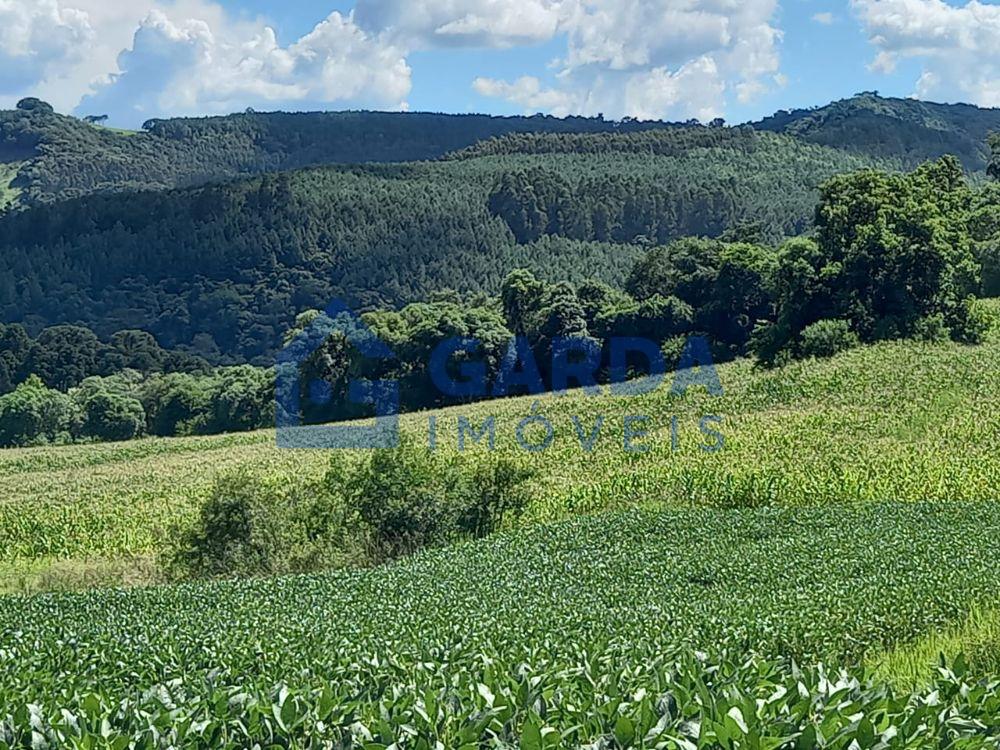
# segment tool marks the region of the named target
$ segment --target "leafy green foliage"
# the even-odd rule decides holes
[[[0,446],[15,446],[36,445],[41,443],[69,440],[78,420],[78,415],[75,405],[70,397],[57,391],[48,389],[37,377],[31,376],[11,393],[0,397]]]
[[[991,133],[988,140],[988,144],[990,151],[990,156],[987,168],[987,172],[989,176],[996,180],[1000,180],[1000,132],[995,133]]]
[[[844,320],[821,320],[806,327],[802,332],[799,354],[804,357],[830,357],[857,346],[860,342],[857,334],[852,331],[849,322]]]
[[[998,710],[997,686],[970,682],[959,663],[930,689],[911,696],[871,682],[860,670],[841,671],[839,665],[948,623],[992,595],[1000,581],[994,561],[1000,550],[1000,512],[994,502],[965,504],[879,504],[862,510],[842,507],[719,511],[712,509],[615,514],[494,536],[479,543],[425,553],[388,567],[303,576],[5,600],[0,613],[0,641],[8,658],[0,662],[0,741],[19,747],[35,733],[58,745],[76,738],[177,747],[316,746],[387,746],[406,742],[429,747],[588,745],[651,747],[850,746],[918,747],[929,738],[987,747]],[[88,670],[66,669],[67,647],[74,663],[87,663]]]
[[[771,281],[778,307],[776,323],[757,333],[758,356],[766,363],[773,363],[783,351],[796,357],[799,352],[803,330],[823,318],[845,320],[862,341],[910,337],[927,317],[939,315],[953,339],[975,341],[981,333],[970,315],[970,297],[980,289],[980,268],[976,262],[969,222],[972,194],[955,159],[949,157],[924,165],[908,176],[869,171],[834,178],[823,187],[816,221],[818,229],[816,240],[800,238],[783,246]]]
[[[216,480],[194,526],[176,529],[177,540],[166,553],[166,571],[174,578],[269,575],[311,571],[342,566],[377,563],[468,538],[481,538],[518,519],[529,497],[525,485],[532,473],[504,459],[468,467],[436,455],[407,441],[401,447],[377,451],[370,459],[349,465],[335,459],[320,481],[283,483],[252,474],[246,467]]]
[[[111,391],[102,390],[88,396],[82,405],[83,419],[81,435],[101,440],[129,440],[141,434],[145,430],[146,416],[141,403],[136,399]]]
[[[638,299],[648,299],[656,294],[676,297],[695,311],[692,330],[706,335],[730,356],[743,354],[756,321],[774,318],[773,303],[768,283],[777,266],[776,253],[769,248],[741,243],[725,243],[721,241],[691,238],[678,241],[667,246],[653,249],[634,268],[625,288]],[[686,332],[682,328],[674,333]]]

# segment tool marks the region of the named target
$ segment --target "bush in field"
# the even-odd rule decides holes
[[[146,415],[140,402],[126,395],[105,390],[95,393],[87,398],[82,405],[83,417],[81,432],[83,436],[106,441],[122,441],[131,439],[142,433],[145,427]]]
[[[177,548],[169,553],[166,567],[174,578],[229,576],[249,576],[314,571],[334,564],[338,555],[345,554],[336,535],[346,527],[328,495],[314,492],[315,488],[301,485],[283,486],[243,471],[216,481],[193,529],[181,534]]]
[[[358,519],[369,531],[370,553],[375,560],[393,559],[426,547],[439,546],[467,537],[482,537],[498,529],[505,519],[522,511],[526,502],[525,485],[531,474],[507,461],[475,465],[471,470],[453,458],[445,458],[405,441],[399,448],[378,451],[341,483],[349,505],[356,510]],[[328,486],[337,479],[328,477]]]
[[[256,575],[312,571],[350,563],[380,562],[469,537],[476,538],[495,532],[507,518],[521,514],[527,499],[525,484],[531,474],[507,461],[462,466],[453,459],[445,460],[422,448],[405,443],[401,447],[376,451],[369,460],[351,468],[335,459],[322,481],[312,484],[273,482],[245,471],[217,479],[193,529],[180,533],[178,546],[167,554],[166,566],[174,578]]]
[[[802,333],[799,352],[802,357],[831,357],[843,351],[853,348],[859,344],[858,336],[851,330],[850,323],[844,320],[822,320],[808,326]]]
[[[70,434],[76,424],[78,417],[77,409],[69,396],[49,388],[36,376],[31,376],[11,393],[0,397],[0,447],[25,446],[70,439]]]

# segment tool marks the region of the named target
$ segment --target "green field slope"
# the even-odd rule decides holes
[[[635,506],[683,505],[734,508],[928,500],[970,501],[994,498],[1000,483],[1000,464],[994,455],[1000,436],[1000,343],[995,336],[985,345],[890,343],[849,351],[829,361],[805,361],[772,371],[756,370],[745,360],[718,368],[725,395],[713,398],[699,387],[680,399],[669,394],[669,383],[642,398],[592,397],[579,392],[539,398],[536,411],[552,422],[555,437],[549,449],[529,454],[515,439],[517,424],[531,413],[534,398],[520,398],[449,409],[438,414],[438,448],[457,451],[458,419],[465,417],[476,428],[494,417],[497,451],[537,470],[524,523],[546,522],[574,515]],[[0,563],[6,588],[18,588],[20,576],[34,577],[50,566],[73,563],[129,561],[157,555],[168,543],[172,526],[191,524],[215,476],[243,468],[278,481],[297,482],[322,475],[333,456],[325,452],[278,450],[271,431],[250,434],[176,439],[151,439],[128,443],[0,451]],[[648,437],[634,442],[650,447],[644,454],[622,450],[625,415],[648,415]],[[710,454],[698,423],[706,414],[720,416],[724,449]],[[404,428],[422,443],[428,439],[427,414],[405,415]],[[587,435],[602,415],[605,421],[591,453],[581,447],[573,417]],[[469,443],[464,460],[475,463],[486,448]]]
[[[80,742],[79,747],[417,747],[628,747],[742,747],[816,746],[873,747],[876,736],[888,747],[917,747],[926,737],[968,738],[960,747],[986,747],[997,726],[998,693],[953,682],[923,702],[894,697],[838,672],[839,666],[948,622],[994,598],[1000,582],[1000,505],[879,503],[860,509],[838,506],[786,509],[632,511],[551,525],[417,556],[386,568],[313,576],[3,600],[0,620],[0,739],[7,747]],[[795,656],[805,665],[828,659],[829,673],[750,659]]]

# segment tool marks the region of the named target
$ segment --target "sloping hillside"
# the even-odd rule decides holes
[[[510,153],[437,162],[309,169],[175,191],[91,196],[14,213],[0,220],[0,315],[9,322],[25,321],[30,327],[80,320],[103,335],[125,328],[149,329],[167,346],[185,345],[202,335],[210,350],[249,359],[272,352],[298,312],[339,297],[356,306],[397,304],[424,298],[446,287],[465,292],[494,292],[507,272],[525,265],[548,278],[577,281],[590,277],[619,284],[645,246],[686,235],[716,235],[753,221],[768,239],[802,232],[811,220],[819,184],[833,175],[872,164],[870,160],[782,136],[737,129],[713,132],[708,142],[677,129],[646,134],[599,136],[601,153]],[[571,223],[548,222],[530,235],[521,230],[520,215],[547,212],[572,219]],[[537,197],[552,194],[554,203],[537,204]]]
[[[191,186],[227,178],[322,164],[429,160],[484,139],[513,132],[600,132],[667,128],[667,123],[616,123],[597,118],[512,117],[378,112],[243,113],[219,117],[149,120],[141,132],[118,131],[54,113],[40,101],[30,109],[0,111],[0,164],[22,162],[15,183],[20,190],[20,205],[34,205],[93,193]]]
[[[939,104],[912,99],[882,98],[871,92],[817,108],[783,111],[754,124],[756,129],[785,133],[810,142],[877,157],[898,159],[908,168],[946,154],[958,156],[969,172],[980,172],[986,169],[987,155],[986,141],[989,132],[1000,131],[1000,109],[985,109],[966,104]]]

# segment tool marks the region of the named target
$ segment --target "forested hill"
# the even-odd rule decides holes
[[[914,167],[920,163],[948,154],[957,156],[969,172],[985,171],[988,155],[986,143],[990,131],[1000,131],[1000,109],[985,109],[966,104],[939,104],[912,99],[882,98],[871,92],[816,108],[782,111],[753,125],[756,129],[784,133],[810,142],[879,157],[898,159],[907,167]]]
[[[487,138],[515,132],[560,132],[587,133],[671,128],[668,123],[611,122],[599,118],[509,117],[381,112],[245,113],[219,117],[149,120],[140,132],[114,130],[55,113],[46,103],[28,99],[19,110],[0,111],[0,211],[6,204],[33,205],[99,192],[187,187],[228,178],[326,164],[374,162],[397,162],[432,159]]]
[[[874,160],[776,135],[749,130],[697,128],[692,132],[674,128],[649,134],[592,135],[585,154],[566,147],[577,135],[551,136],[555,145],[545,153],[525,153],[512,147],[492,155],[402,164],[312,168],[170,191],[93,195],[11,213],[0,220],[0,320],[26,323],[31,330],[62,322],[83,322],[105,337],[120,329],[140,328],[153,332],[165,347],[186,347],[211,360],[229,357],[263,362],[276,348],[299,311],[323,306],[336,295],[356,306],[396,306],[450,288],[465,292],[495,292],[504,276],[515,267],[530,267],[546,278],[574,281],[592,278],[620,284],[644,249],[685,235],[715,236],[752,229],[755,236],[774,240],[803,231],[812,219],[819,184],[834,175],[874,164]]]

